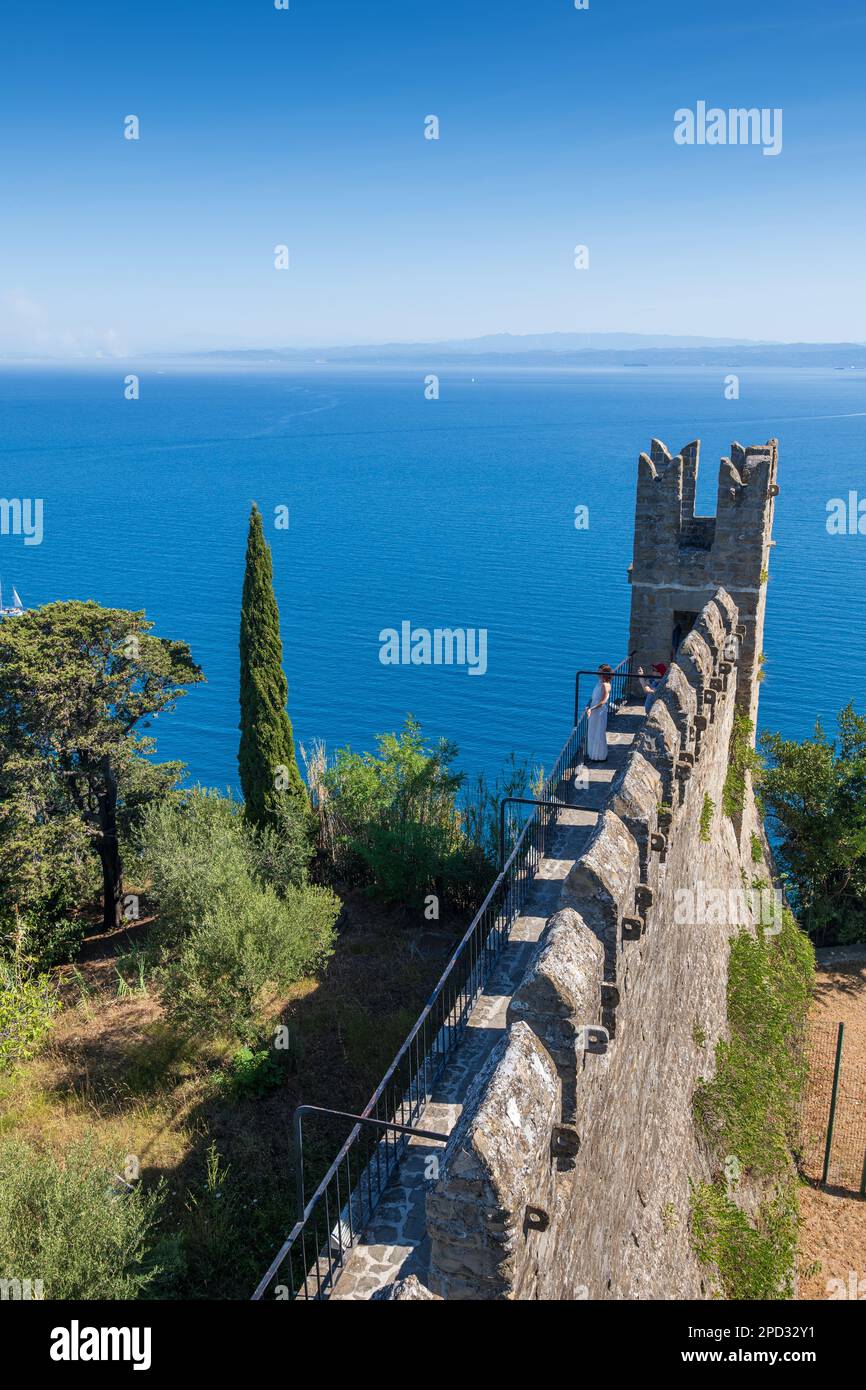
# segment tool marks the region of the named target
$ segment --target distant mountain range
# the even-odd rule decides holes
[[[770,366],[818,366],[845,369],[866,367],[866,343],[795,343],[686,336],[625,333],[562,333],[521,335],[493,334],[471,339],[435,342],[368,344],[314,348],[221,349],[182,355],[188,359],[271,363],[435,366],[438,362],[452,365],[561,367],[574,366],[655,366],[676,365],[725,367]]]

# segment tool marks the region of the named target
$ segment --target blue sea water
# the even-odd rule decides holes
[[[742,371],[739,401],[726,401],[718,369],[642,369],[564,371],[442,369],[440,400],[425,400],[420,370],[221,369],[208,372],[115,364],[94,370],[0,370],[1,495],[44,499],[44,541],[37,547],[0,535],[0,573],[7,595],[14,583],[28,606],[74,597],[146,611],[158,634],[188,640],[208,679],[154,726],[160,756],[184,759],[191,779],[222,788],[236,782],[239,609],[249,503],[262,508],[272,546],[292,715],[297,741],[368,748],[412,711],[429,736],[456,739],[461,768],[495,773],[512,750],[549,768],[570,728],[574,670],[626,655],[636,458],[655,434],[675,450],[696,436],[703,441],[697,510],[714,512],[718,460],[731,443],[780,438],[780,480],[765,637],[767,679],[762,687],[760,724],[800,738],[849,700],[866,710],[865,537],[827,534],[827,501],[856,490],[866,498],[866,373],[803,369]],[[483,677],[445,666],[389,667],[379,662],[380,631],[407,620],[416,626],[488,629],[488,670]],[[124,400],[123,377],[132,369],[142,376],[139,401]],[[589,530],[573,526],[578,504],[589,506]],[[289,529],[272,525],[278,506],[289,507]]]

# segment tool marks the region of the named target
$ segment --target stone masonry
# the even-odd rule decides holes
[[[764,836],[750,790],[736,827],[721,805],[736,710],[755,715],[777,455],[775,440],[722,461],[717,518],[694,517],[697,443],[672,459],[660,443],[640,458],[630,645],[642,665],[669,659],[676,625],[676,656],[645,719],[640,701],[625,705],[612,720],[611,771],[593,769],[593,808],[560,811],[553,855],[541,863],[532,896],[435,1097],[418,1123],[450,1135],[435,1178],[426,1175],[424,1143],[415,1139],[370,1225],[351,1252],[332,1297],[400,1300],[706,1299],[713,1292],[688,1238],[690,1184],[713,1177],[714,1164],[693,1125],[695,1085],[713,1074],[716,1041],[726,1033],[727,950],[736,924],[700,913],[707,894],[741,895],[746,875],[772,876],[768,863],[754,865],[741,846]]]
[[[700,441],[691,442],[673,458],[663,443],[653,439],[650,452],[639,456],[633,561],[629,571],[632,595],[629,649],[645,670],[658,661],[669,663],[702,608],[721,585],[730,594],[738,610],[741,627],[739,701],[754,725],[758,698],[758,671],[761,657],[774,502],[779,490],[776,480],[778,447],[776,439],[759,446],[731,445],[731,456],[720,461],[716,517],[694,516]]]

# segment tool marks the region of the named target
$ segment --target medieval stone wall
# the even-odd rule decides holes
[[[547,923],[528,972],[509,1009],[509,1031],[480,1074],[448,1143],[439,1179],[427,1193],[427,1218],[432,1248],[429,1285],[434,1294],[449,1299],[691,1298],[708,1296],[706,1277],[691,1251],[688,1227],[689,1183],[712,1175],[693,1122],[692,1097],[698,1078],[712,1076],[715,1044],[726,1028],[726,985],[730,916],[699,921],[709,893],[742,893],[745,871],[738,835],[721,807],[737,693],[749,697],[754,674],[731,659],[741,615],[729,595],[720,589],[704,607],[672,666],[607,800],[589,844],[565,881],[561,908]],[[744,831],[759,828],[750,795]]]

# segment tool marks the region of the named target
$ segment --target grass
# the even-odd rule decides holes
[[[294,1221],[295,1200],[290,1121],[294,1105],[304,1102],[353,1111],[363,1107],[405,1037],[455,945],[458,922],[421,932],[397,914],[384,914],[357,897],[346,903],[347,924],[324,975],[302,980],[274,1005],[271,1023],[284,1027],[289,1047],[273,1048],[273,1032],[242,1050],[232,1038],[205,1040],[183,1035],[166,1020],[155,992],[140,989],[139,956],[128,950],[122,962],[107,945],[100,958],[61,972],[64,1007],[43,1050],[0,1079],[0,1138],[31,1146],[57,1165],[90,1136],[92,1169],[103,1179],[124,1171],[133,1157],[142,1176],[136,1190],[155,1204],[142,1264],[148,1278],[134,1294],[135,1268],[116,1296],[200,1299],[247,1299]],[[346,1136],[346,1126],[316,1121],[305,1132],[305,1184],[315,1185]],[[45,1224],[45,1240],[57,1241],[52,1219]],[[118,993],[118,965],[130,988]]]
[[[709,842],[711,837],[710,834],[715,808],[714,803],[707,793],[705,794],[700,817],[700,839],[705,842]]]
[[[722,1294],[728,1298],[742,1300],[769,1300],[788,1299],[793,1296],[793,1277],[797,1244],[797,1212],[796,1189],[786,1186],[759,1208],[753,1225],[745,1213],[726,1192],[723,1184],[718,1180],[714,1183],[702,1183],[692,1188],[691,1218],[693,1247],[701,1262],[718,1270]]]
[[[101,1151],[91,1136],[70,1147],[61,1157],[12,1135],[0,1139],[0,1269],[4,1278],[39,1280],[46,1299],[129,1299],[142,1297],[163,1271],[156,1230],[161,1197],[160,1189],[126,1184],[114,1175],[121,1157]]]
[[[692,1241],[701,1262],[717,1269],[724,1295],[729,1298],[788,1298],[796,1239],[796,1176],[791,1158],[799,1100],[806,1073],[801,1043],[812,989],[814,962],[812,946],[789,912],[784,913],[781,933],[774,936],[743,930],[733,939],[730,952],[727,998],[730,1037],[717,1043],[715,1077],[698,1085],[694,1099],[695,1120],[720,1168],[734,1157],[746,1177],[763,1184],[770,1192],[752,1222],[733,1198],[719,1171],[713,1183],[698,1183],[692,1190]]]
[[[747,715],[737,712],[734,716],[730,742],[728,768],[723,789],[722,803],[724,812],[730,819],[735,820],[744,812],[747,785],[747,773],[759,770],[760,760],[750,741],[754,725]]]

